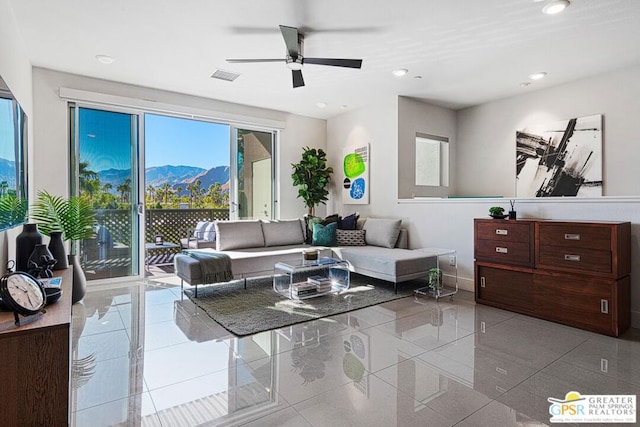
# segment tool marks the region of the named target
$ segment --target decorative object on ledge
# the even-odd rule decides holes
[[[53,258],[51,253],[45,244],[37,244],[29,258],[28,263],[28,273],[37,278],[49,278],[54,277],[51,270],[57,261]]]
[[[489,208],[489,216],[490,216],[495,219],[504,219],[508,217],[508,215],[504,214],[504,208],[496,206]]]
[[[34,223],[27,223],[23,225],[23,230],[16,238],[16,271],[21,271],[26,272],[28,269],[28,261],[33,251],[37,244],[42,244],[43,236],[38,230],[38,225]]]
[[[48,248],[53,258],[58,262],[53,266],[53,270],[60,270],[68,268],[69,265],[67,259],[66,252],[62,238],[62,231],[51,231],[49,236],[50,240]]]
[[[515,209],[515,200],[509,200],[511,208],[508,214],[509,215],[509,219],[514,219],[514,221],[517,217]]]

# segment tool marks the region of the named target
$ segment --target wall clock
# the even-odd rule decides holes
[[[46,303],[46,295],[44,289],[37,279],[27,273],[21,272],[10,272],[0,277],[0,297],[9,310],[13,311],[15,319],[16,325],[20,324],[18,315],[28,316],[36,314],[40,312],[44,312],[44,307]]]

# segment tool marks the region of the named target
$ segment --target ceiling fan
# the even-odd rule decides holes
[[[355,68],[360,69],[362,65],[362,59],[317,58],[304,57],[303,52],[304,36],[297,28],[280,25],[280,29],[286,45],[287,51],[286,59],[228,59],[226,61],[230,63],[249,63],[272,62],[285,62],[292,71],[293,88],[304,86],[304,80],[302,74],[302,69],[304,64],[309,64]]]

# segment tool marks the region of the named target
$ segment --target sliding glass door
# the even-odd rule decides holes
[[[274,182],[274,160],[275,132],[264,131],[241,128],[232,128],[232,154],[235,160],[232,164],[232,170],[233,174],[231,194],[232,199],[231,208],[231,215],[233,219],[263,219],[268,220],[273,218],[274,214],[275,187]]]
[[[72,131],[72,186],[74,193],[90,201],[97,213],[96,238],[82,241],[80,245],[81,262],[88,280],[107,279],[139,275],[140,234],[138,161],[139,157],[139,125],[138,116],[139,115],[71,105]]]

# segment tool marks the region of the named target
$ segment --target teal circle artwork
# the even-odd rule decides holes
[[[350,190],[350,197],[355,200],[358,200],[363,198],[365,193],[366,181],[362,178],[358,178],[352,182]]]
[[[356,153],[350,153],[344,157],[343,166],[345,176],[349,178],[354,178],[364,173],[366,167],[363,159],[361,155]]]

